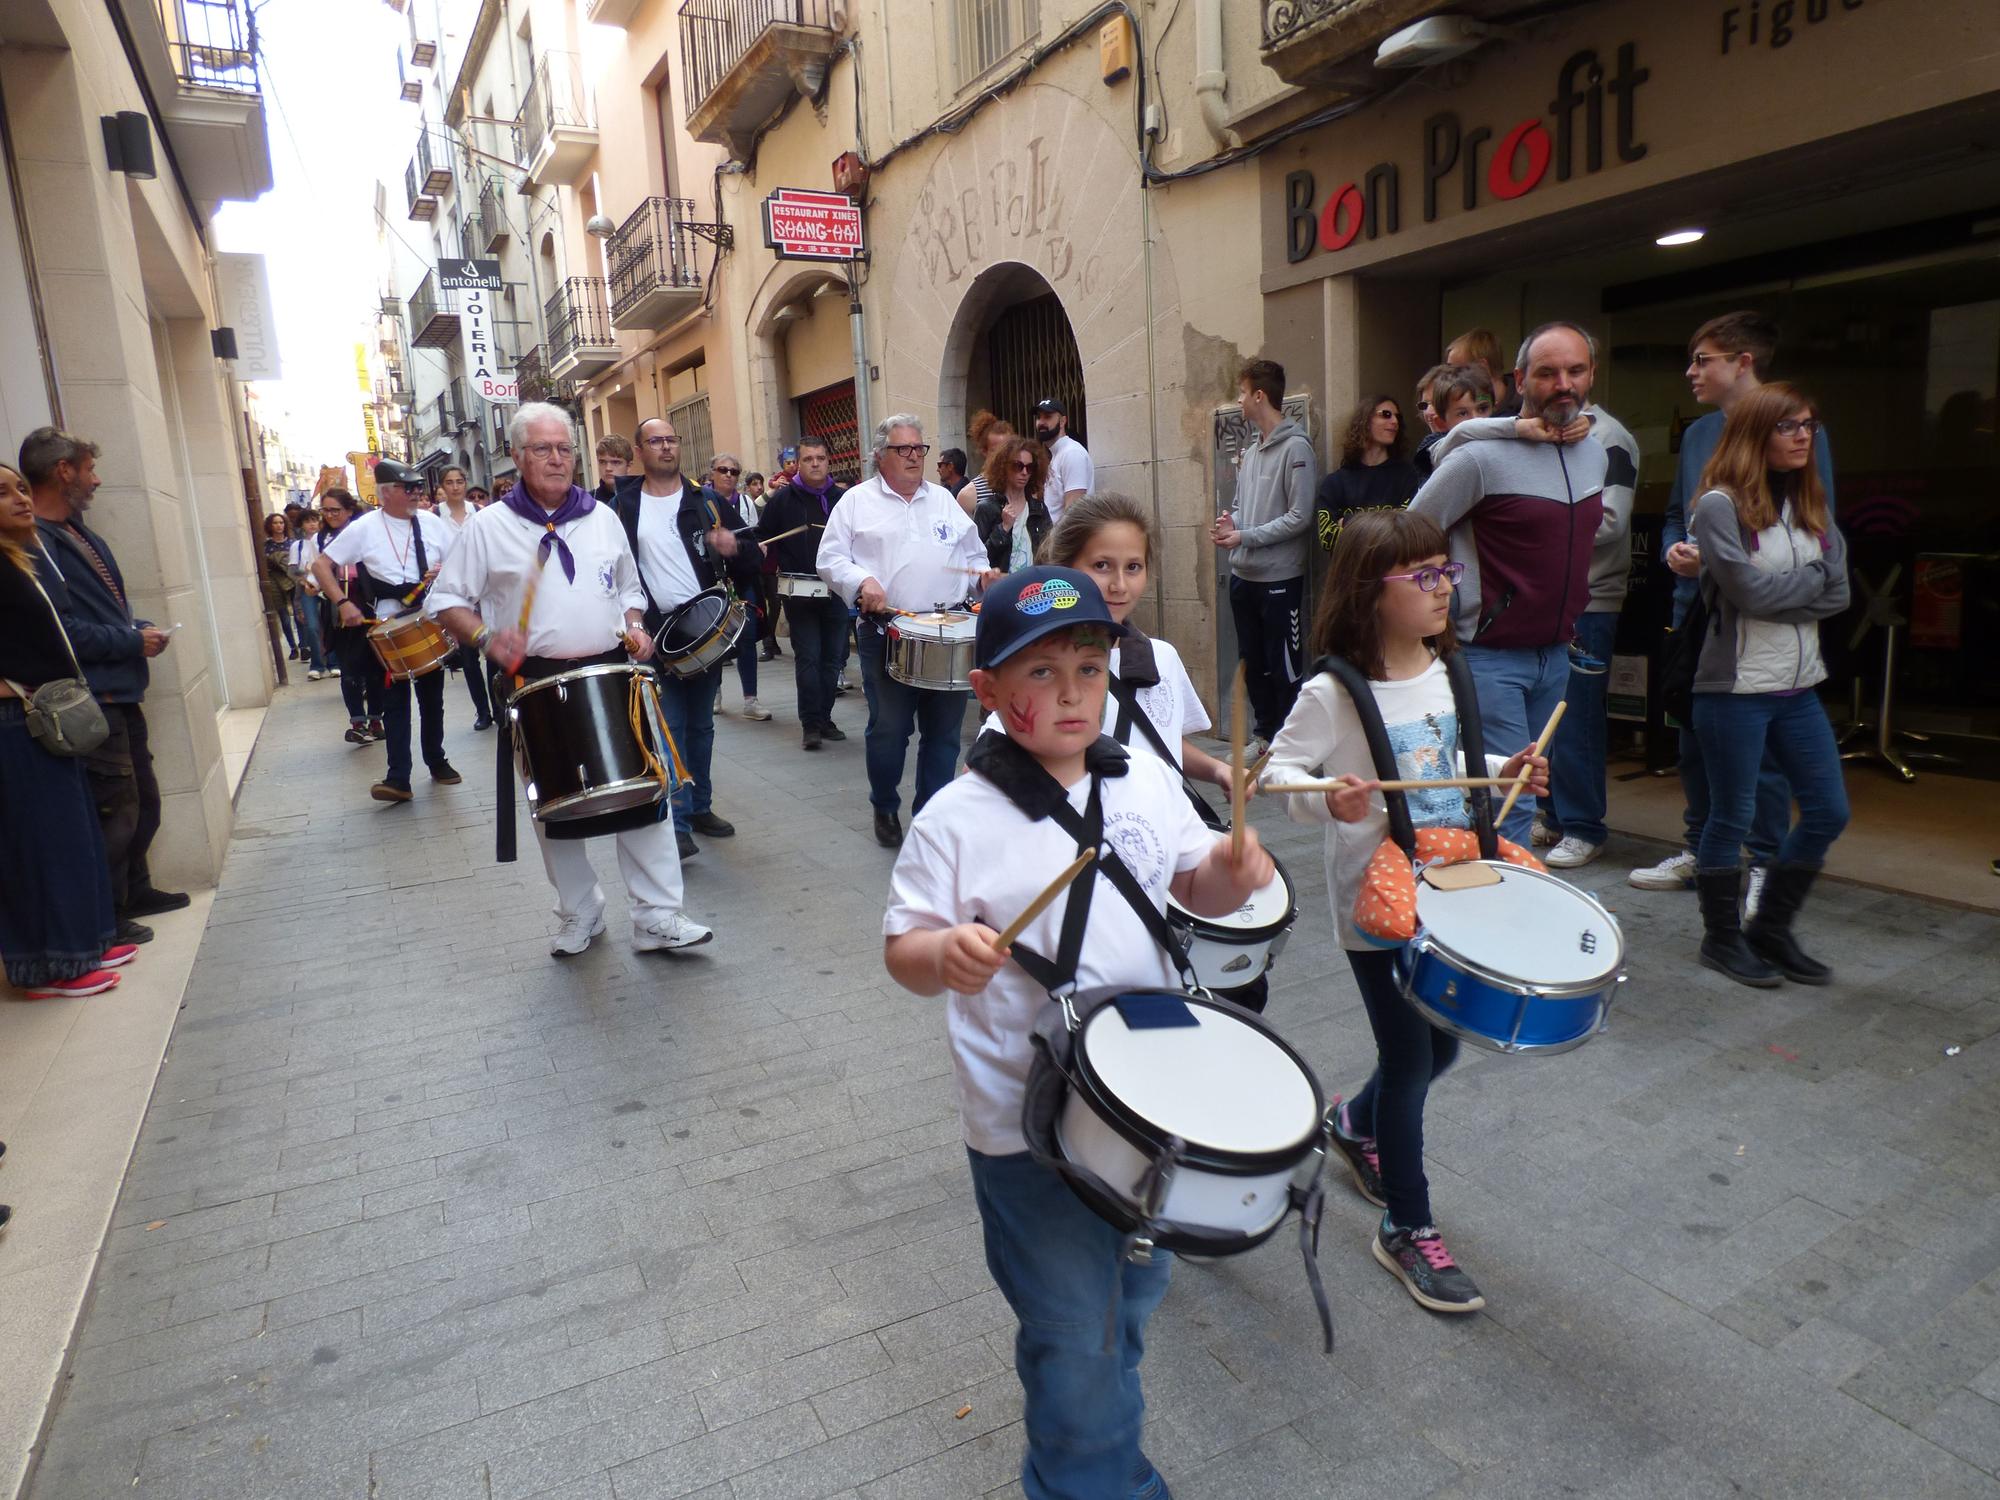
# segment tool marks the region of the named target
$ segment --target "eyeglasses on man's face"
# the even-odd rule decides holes
[[[641,446],[657,450],[662,450],[679,445],[679,438],[675,435],[654,435],[640,439]]]
[[[537,442],[524,445],[524,452],[535,459],[546,460],[553,457],[568,461],[574,460],[576,450],[573,445],[566,443]]]
[[[1739,356],[1731,354],[1697,352],[1691,356],[1691,366],[1697,370],[1704,370],[1709,363],[1717,362],[1726,363],[1732,362]]]
[[[1414,581],[1421,591],[1428,593],[1435,591],[1441,578],[1448,586],[1455,588],[1464,576],[1466,564],[1459,562],[1449,562],[1441,566],[1428,566],[1409,572],[1382,576],[1381,581]]]
[[[907,459],[913,458],[920,460],[926,456],[930,450],[931,445],[924,443],[904,443],[885,445],[885,451],[895,453]]]

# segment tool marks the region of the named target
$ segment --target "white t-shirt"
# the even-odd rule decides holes
[[[1153,722],[1178,763],[1184,737],[1213,727],[1176,648],[1162,639],[1150,638],[1160,679],[1157,684],[1137,690],[1138,707]],[[1127,749],[1154,756],[1158,753],[1147,734],[1134,722],[1128,736]],[[1120,702],[1107,690],[1103,720],[1103,733],[1115,735]],[[994,712],[982,722],[981,731],[1006,732],[1000,716]],[[1122,643],[1114,645],[1110,654],[1110,670],[1114,675],[1119,672]]]
[[[431,616],[453,606],[474,608],[490,629],[515,628],[530,577],[540,575],[526,632],[529,655],[570,660],[600,655],[616,647],[628,611],[645,607],[636,567],[615,509],[603,503],[557,530],[571,549],[577,571],[573,582],[565,576],[559,557],[551,550],[544,567],[537,557],[544,530],[502,504],[486,507],[467,524],[424,604]]]
[[[1044,497],[1052,525],[1061,519],[1067,492],[1080,490],[1088,496],[1094,485],[1094,466],[1087,449],[1065,433],[1059,436],[1049,447],[1050,461]]]
[[[671,611],[690,599],[703,588],[677,527],[677,517],[687,493],[684,486],[665,496],[642,490],[637,529],[638,564],[654,602],[662,611]]]
[[[448,504],[441,500],[432,514],[457,536],[477,513],[477,509],[469,500],[464,503],[462,519],[454,519]]]
[[[1373,780],[1375,773],[1358,714],[1344,687],[1323,671],[1306,681],[1287,720],[1271,746],[1271,758],[1260,780],[1265,786],[1350,775]],[[1462,774],[1456,709],[1443,662],[1436,660],[1415,678],[1372,683],[1400,779],[1448,779]],[[1325,867],[1334,918],[1344,950],[1369,951],[1379,947],[1356,930],[1352,913],[1367,864],[1388,832],[1386,802],[1378,793],[1366,818],[1352,825],[1334,820],[1322,794],[1301,794],[1284,798],[1293,821],[1326,824]],[[1415,827],[1472,827],[1468,794],[1458,788],[1405,794]],[[1497,775],[1505,759],[1488,753],[1488,774]]]
[[[1076,854],[1075,843],[1051,818],[1032,823],[985,776],[970,770],[939,791],[913,820],[895,866],[883,928],[885,937],[979,920],[999,930],[1012,920]],[[1027,1150],[1020,1126],[1024,1086],[1032,1059],[1031,1030],[1049,996],[1018,965],[1009,962],[985,989],[972,995],[947,992],[947,1025],[964,1139],[974,1150],[999,1156]],[[1103,780],[1104,835],[1162,911],[1172,877],[1200,864],[1217,838],[1201,824],[1170,769],[1151,757],[1134,757],[1126,775]],[[1112,992],[1154,986],[1179,987],[1172,963],[1120,892],[1093,869],[1070,888],[1072,897],[1087,878],[1096,881],[1077,978],[1079,993]],[[1023,931],[1020,941],[1053,960],[1067,901],[1058,898]],[[1087,775],[1070,788],[1070,803],[1081,813],[1089,795]]]
[[[416,511],[407,519],[396,519],[377,509],[351,520],[323,550],[326,557],[337,566],[364,566],[378,587],[406,591],[420,580],[413,529],[421,526],[427,564],[435,568],[445,562],[454,545],[455,534],[432,513]],[[377,619],[395,618],[406,608],[393,594],[381,593],[374,604]]]
[[[862,583],[871,576],[883,587],[890,608],[922,612],[965,599],[977,586],[977,574],[989,566],[975,523],[945,488],[924,481],[909,501],[896,494],[877,474],[847,490],[827,519],[817,555],[817,570],[849,604],[855,603]]]

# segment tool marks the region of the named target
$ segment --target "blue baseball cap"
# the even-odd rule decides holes
[[[1023,647],[1047,635],[1079,625],[1100,626],[1114,639],[1131,633],[1128,627],[1115,622],[1094,579],[1075,569],[1044,565],[1021,570],[993,584],[982,596],[975,638],[975,665],[982,669],[994,669]]]

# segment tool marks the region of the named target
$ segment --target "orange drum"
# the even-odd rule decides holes
[[[409,680],[441,669],[457,651],[456,644],[437,622],[419,610],[376,623],[368,632],[368,642],[392,679]]]

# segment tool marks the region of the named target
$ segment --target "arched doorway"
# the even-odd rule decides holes
[[[1048,397],[1062,400],[1069,415],[1068,431],[1076,440],[1087,442],[1088,417],[1083,365],[1072,323],[1059,295],[1035,269],[1021,262],[1001,262],[984,270],[967,290],[955,317],[940,368],[940,415],[947,430],[962,435],[972,413],[988,408],[1025,434],[1032,432],[1034,404]]]

